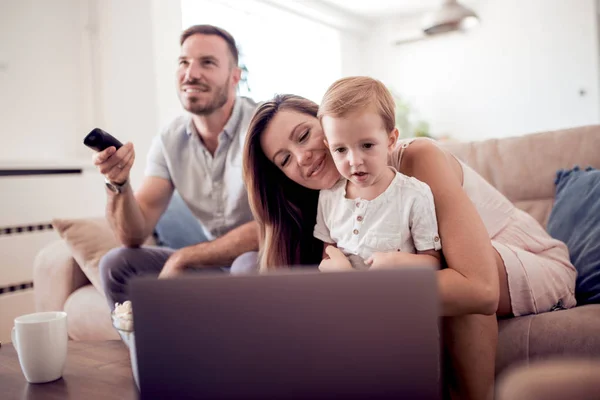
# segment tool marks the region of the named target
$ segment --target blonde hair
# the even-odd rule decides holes
[[[264,272],[282,267],[293,265],[314,265],[321,261],[323,244],[312,235],[316,217],[319,192],[304,187],[292,181],[264,154],[261,144],[261,138],[271,121],[279,111],[290,110],[311,116],[316,118],[318,105],[307,99],[293,95],[277,95],[275,98],[260,105],[255,112],[249,126],[243,154],[243,177],[246,184],[250,206],[254,217],[259,227],[259,271]]]
[[[330,116],[336,118],[343,117],[358,110],[374,109],[378,113],[382,120],[385,128],[388,133],[394,130],[395,126],[395,103],[393,97],[390,92],[384,84],[378,80],[364,76],[355,76],[340,79],[333,83],[325,93],[318,111],[318,117],[321,122],[323,116]]]

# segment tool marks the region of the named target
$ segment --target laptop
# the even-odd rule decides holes
[[[165,280],[143,277],[133,280],[131,286],[141,399],[194,398],[221,399],[401,399],[436,399],[440,398],[439,371],[438,301],[434,271],[423,267],[392,270],[323,273],[313,270],[293,271],[264,275],[237,276],[201,274]]]

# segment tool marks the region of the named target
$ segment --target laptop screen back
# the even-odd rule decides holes
[[[328,398],[390,398],[439,399],[438,368],[438,302],[434,270],[422,268],[404,268],[398,270],[327,273],[312,272],[288,273],[258,276],[207,276],[202,274],[167,280],[140,278],[133,281],[131,289],[135,323],[137,356],[142,398],[259,398],[263,399]]]

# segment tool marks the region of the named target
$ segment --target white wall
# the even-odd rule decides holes
[[[367,39],[364,34],[346,31],[342,31],[340,34],[341,48],[341,77],[362,75],[366,75],[366,67],[365,54],[367,43]]]
[[[98,125],[123,141],[132,141],[136,148],[136,161],[132,174],[134,186],[142,179],[146,154],[152,137],[182,111],[175,91],[175,71],[179,48],[179,38],[182,28],[181,3],[175,0],[25,0],[0,2],[0,136],[4,144],[0,148],[0,164],[7,165],[40,161],[91,164],[91,151],[82,145],[82,139],[89,130]],[[341,32],[341,76],[363,73],[361,34],[347,30]]]
[[[184,111],[177,96],[176,85],[176,75],[177,61],[180,54],[180,48],[179,43],[182,27],[181,2],[173,0],[152,0],[153,18],[153,37],[156,90],[156,99],[158,110],[157,118],[158,126],[163,127]]]
[[[174,68],[177,55],[167,62],[165,58],[172,55],[173,48],[178,49],[177,37],[169,35],[170,14],[164,14],[164,20],[159,14],[162,7],[168,0],[149,1],[145,0],[96,0],[96,16],[99,29],[92,38],[99,68],[93,70],[97,93],[97,109],[98,124],[123,142],[132,141],[136,152],[136,159],[131,176],[135,187],[141,181],[146,160],[146,155],[153,137],[157,134],[165,118],[164,109],[169,107],[167,83],[174,87]],[[171,46],[164,45],[167,38],[172,40]],[[172,67],[170,72],[163,66],[168,63]],[[176,100],[174,88],[169,96]],[[177,2],[169,2],[177,10]],[[160,35],[164,29],[164,36]]]
[[[95,125],[103,127],[123,141],[134,141],[138,157],[133,172],[135,185],[141,178],[150,139],[181,110],[174,88],[174,68],[179,49],[178,36],[181,30],[180,1],[164,0],[52,0],[0,1],[0,140],[0,163],[7,164],[15,160],[90,160],[90,151],[80,144],[84,134]],[[342,75],[370,74],[383,80],[410,99],[422,116],[430,122],[434,133],[466,139],[479,139],[600,122],[598,27],[594,0],[481,0],[473,5],[482,18],[482,26],[467,34],[454,34],[402,46],[389,44],[401,29],[411,29],[416,19],[385,19],[375,24],[373,33],[364,40],[362,33],[342,31]]]
[[[83,23],[81,18],[82,6],[80,0],[54,0],[50,2],[41,0],[22,0],[18,1],[0,1],[0,141],[0,161],[52,159],[58,157],[74,157],[82,139],[81,133],[85,129],[87,114],[82,86],[87,85],[84,68],[82,42]]]
[[[312,0],[292,1],[270,0],[253,0],[276,8],[280,8],[337,30],[340,41],[340,75],[324,85],[323,92],[335,80],[345,76],[364,74],[364,61],[366,40],[373,27],[372,21],[356,12],[348,12],[327,0]],[[306,35],[307,26],[289,26],[279,33],[284,36],[295,31],[304,32],[307,42],[313,43],[314,39],[310,35]],[[311,63],[317,63],[320,58],[318,54],[311,54],[309,50],[298,54],[310,54],[311,58]],[[237,0],[216,0],[238,5],[242,3]],[[275,51],[273,56],[278,57]],[[323,45],[323,40],[318,44]]]
[[[181,31],[181,13],[178,1],[164,0],[52,0],[0,1],[0,138],[4,144],[0,148],[0,162],[5,165],[18,162],[22,164],[34,160],[38,165],[43,158],[50,163],[69,161],[91,165],[91,151],[82,145],[82,139],[89,130],[98,125],[123,141],[132,141],[136,148],[136,161],[132,174],[132,182],[137,185],[142,178],[146,154],[153,136],[181,110],[175,91],[175,68],[179,49],[178,38]]]
[[[383,80],[410,100],[421,116],[430,122],[433,134],[447,134],[459,139],[478,139],[509,136],[536,131],[600,123],[598,27],[594,0],[481,0],[473,6],[483,21],[480,27],[466,34],[453,34],[395,47],[390,43],[402,30],[413,30],[418,20],[393,18],[382,21],[369,39],[366,72]]]

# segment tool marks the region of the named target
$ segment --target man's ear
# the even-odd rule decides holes
[[[242,69],[238,67],[234,67],[232,70],[231,77],[232,83],[235,88],[238,85],[241,78]]]
[[[399,135],[399,130],[396,128],[394,128],[392,132],[391,131],[388,137],[388,142],[389,140],[388,147],[391,149],[393,149],[398,139]]]

